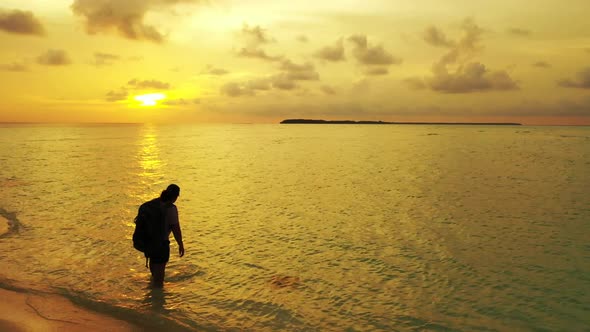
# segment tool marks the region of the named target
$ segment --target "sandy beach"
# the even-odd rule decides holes
[[[127,322],[85,309],[75,305],[67,299],[59,296],[40,293],[27,293],[0,289],[0,331],[33,331],[138,331],[143,330]]]

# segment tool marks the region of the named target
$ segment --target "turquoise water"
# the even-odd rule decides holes
[[[11,220],[11,230],[0,238],[0,285],[41,290],[62,294],[85,306],[157,328],[212,330],[276,331],[551,330],[577,331],[590,329],[590,127],[254,125],[79,125],[4,125],[0,127],[0,214]],[[171,256],[164,292],[151,291],[142,255],[131,247],[132,221],[140,203],[158,195],[170,182],[180,184],[181,195],[177,203],[187,251],[186,257]]]

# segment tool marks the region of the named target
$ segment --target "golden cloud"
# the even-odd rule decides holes
[[[133,79],[128,82],[128,87],[135,89],[153,89],[166,90],[170,88],[170,85],[171,84],[156,80],[143,80]]]
[[[473,62],[459,67],[454,73],[438,72],[428,83],[432,90],[447,93],[464,93],[489,90],[513,90],[518,89],[517,83],[504,71],[489,71],[482,63]]]
[[[38,57],[37,56],[37,61],[39,64],[51,66],[62,66],[71,64],[71,61],[66,51],[57,49],[51,49],[46,52]]]
[[[213,75],[220,76],[225,75],[229,73],[230,72],[226,70],[221,68],[217,68],[211,65],[207,65],[206,68],[201,71],[201,74],[209,75]]]
[[[481,48],[480,41],[484,30],[475,23],[471,18],[462,21],[461,28],[463,35],[458,41],[449,40],[444,33],[434,26],[428,27],[424,34],[424,39],[428,44],[438,47],[444,47],[450,50],[432,65],[433,76],[424,80],[417,78],[410,78],[405,80],[406,84],[415,89],[420,89],[428,87],[434,91],[446,93],[465,93],[494,90],[504,91],[518,89],[518,85],[506,71],[501,70],[491,71],[484,65],[472,59]]]
[[[558,81],[558,85],[564,87],[569,88],[573,88],[590,89],[590,67],[588,67],[583,69],[577,73],[575,79],[563,79]]]
[[[99,66],[108,66],[112,65],[117,61],[121,59],[121,57],[117,55],[113,54],[99,52],[95,52],[94,55],[94,65]]]
[[[334,45],[326,46],[318,50],[314,55],[316,57],[320,59],[333,62],[344,61],[345,59],[345,54],[344,47],[342,39],[339,39]]]
[[[433,46],[442,47],[453,47],[456,43],[453,41],[448,39],[444,33],[435,26],[429,26],[425,31],[423,35],[423,39],[428,43]]]
[[[12,10],[9,11],[0,9],[0,30],[10,33],[16,34],[41,36],[45,35],[45,29],[39,20],[30,11]]]
[[[367,65],[386,65],[399,64],[403,61],[399,58],[394,56],[384,49],[382,45],[369,46],[366,35],[351,35],[348,40],[354,44],[353,55],[360,64]]]
[[[516,35],[519,36],[529,36],[533,33],[530,30],[521,28],[510,28],[506,31],[510,34]]]
[[[164,41],[165,37],[156,27],[146,24],[144,20],[147,13],[153,11],[160,11],[178,4],[197,4],[203,2],[202,0],[127,0],[123,1],[119,0],[75,0],[71,7],[72,10],[75,14],[84,18],[87,34],[109,33],[113,32],[125,38],[133,40],[145,40],[160,43]]]
[[[0,70],[4,71],[19,72],[25,72],[29,70],[27,66],[21,63],[15,62],[8,64],[0,64]]]

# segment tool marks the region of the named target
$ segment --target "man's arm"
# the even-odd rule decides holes
[[[177,209],[175,205],[169,211],[171,219],[171,224],[170,226],[174,237],[179,247],[179,254],[181,258],[184,254],[184,249],[182,237],[182,234],[179,222]]]
[[[171,225],[172,232],[175,239],[179,247],[179,254],[181,258],[184,254],[184,248],[183,244],[182,235],[181,229],[179,224],[178,223],[176,224]]]

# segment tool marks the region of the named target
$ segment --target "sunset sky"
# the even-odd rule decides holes
[[[590,124],[590,0],[503,0],[489,1],[467,0],[342,0],[338,1],[226,0],[0,0],[0,122],[191,122],[272,123],[287,118],[306,118],[402,121],[505,121],[529,124]]]

